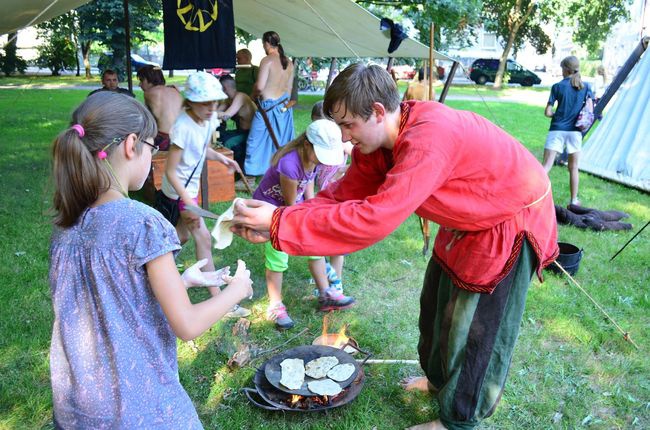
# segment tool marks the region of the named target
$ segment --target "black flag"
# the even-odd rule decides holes
[[[163,0],[164,43],[165,49],[163,69],[171,70],[217,68],[235,68],[235,41],[234,20],[232,0]]]

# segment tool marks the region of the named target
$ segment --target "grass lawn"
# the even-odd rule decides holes
[[[561,277],[549,274],[543,284],[533,281],[519,339],[504,396],[494,416],[482,424],[482,429],[650,428],[650,362],[648,358],[650,311],[650,231],[645,231],[611,263],[609,259],[650,217],[650,196],[582,173],[581,197],[585,206],[628,211],[633,232],[593,232],[560,226],[559,237],[586,250],[577,279],[642,348],[636,351],[574,286]],[[68,124],[70,111],[87,95],[81,90],[0,90],[0,128],[4,134],[0,144],[1,201],[0,214],[3,235],[0,250],[6,261],[0,268],[0,429],[52,429],[48,355],[52,319],[51,302],[47,281],[50,220],[47,210],[51,203],[50,144],[53,137]],[[300,414],[266,412],[250,405],[239,389],[252,385],[251,376],[269,355],[257,358],[250,367],[233,371],[224,364],[238,347],[231,333],[233,321],[223,321],[191,344],[178,342],[180,376],[207,429],[399,429],[437,417],[437,406],[428,395],[403,392],[396,383],[403,377],[421,373],[417,365],[367,365],[365,388],[353,403],[326,413]],[[359,300],[356,308],[330,315],[331,332],[349,322],[349,333],[378,359],[416,359],[418,298],[427,260],[421,256],[422,242],[416,217],[412,217],[384,241],[346,258],[344,282],[347,292]],[[285,301],[298,326],[287,333],[279,333],[263,317],[266,304],[262,247],[235,240],[232,247],[214,254],[216,266],[234,265],[238,257],[246,260],[254,279],[255,299],[243,303],[253,310],[250,341],[261,351],[281,344],[307,327],[310,332],[290,342],[285,348],[309,343],[321,331],[322,315],[316,312],[305,258],[292,258],[284,283]],[[477,111],[512,133],[539,158],[549,124],[536,105],[450,101],[452,107]],[[562,205],[568,202],[568,172],[556,167],[551,172],[555,200]],[[311,106],[317,98],[304,96],[295,113],[297,130],[304,130]],[[193,247],[188,244],[178,259],[181,265],[194,262]],[[215,212],[224,210],[226,203],[212,206]],[[202,291],[192,291],[194,300],[206,294]]]

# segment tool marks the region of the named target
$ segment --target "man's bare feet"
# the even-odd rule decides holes
[[[447,428],[442,424],[440,420],[435,420],[437,421],[434,421],[417,425],[408,428],[405,430],[447,430]]]
[[[430,384],[427,378],[422,376],[413,376],[411,377],[407,377],[400,381],[400,385],[407,391],[418,391],[429,392],[433,393],[437,390]]]

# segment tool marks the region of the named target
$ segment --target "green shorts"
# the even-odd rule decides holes
[[[286,271],[288,267],[289,255],[281,251],[276,250],[269,241],[265,243],[265,267],[269,270],[275,272],[282,272]],[[311,260],[317,260],[324,257],[320,256],[309,256],[308,259]]]

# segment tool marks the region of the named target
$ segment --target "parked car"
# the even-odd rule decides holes
[[[477,59],[472,64],[469,70],[471,80],[478,84],[483,85],[489,82],[494,82],[499,65],[499,59]],[[541,79],[534,72],[530,71],[519,64],[512,60],[508,59],[506,69],[509,75],[509,83],[517,83],[523,86],[530,86],[541,83]]]
[[[150,61],[146,60],[142,57],[137,54],[131,53],[131,59],[132,71],[136,72],[142,67],[148,65],[156,66],[157,67],[161,67],[160,64]],[[104,69],[111,67],[112,61],[112,53],[108,52],[103,52],[100,56],[97,63],[97,67],[100,73],[103,73]]]

